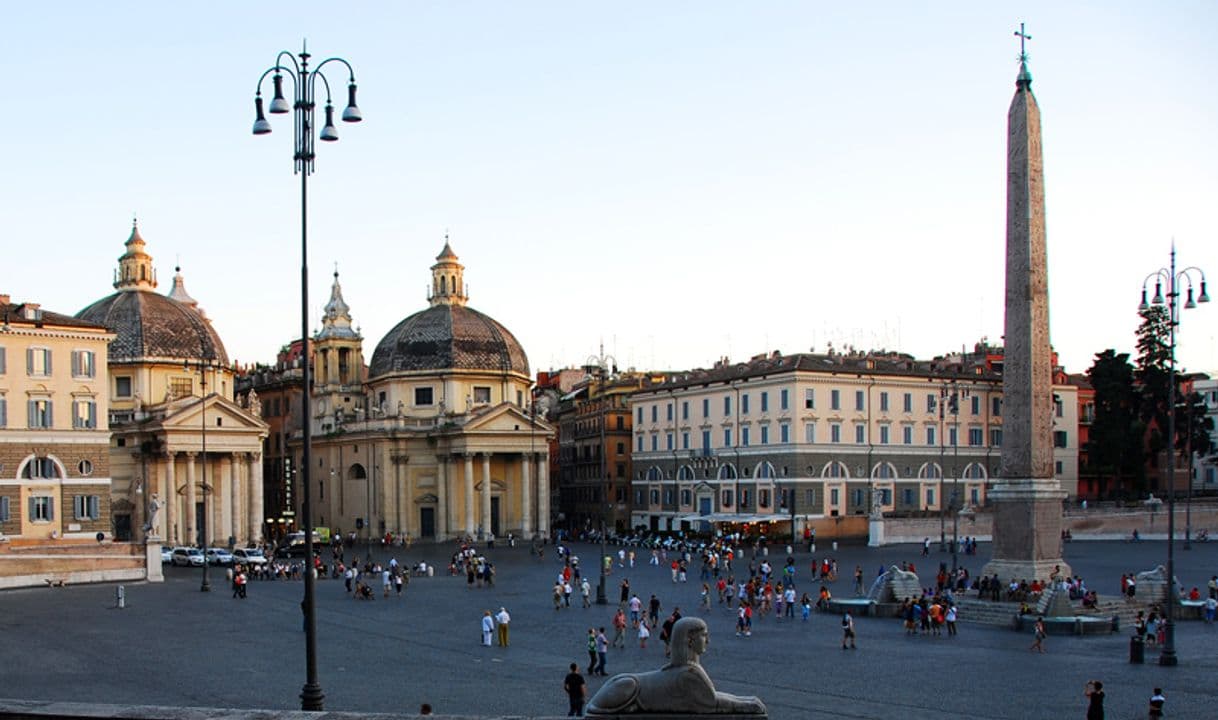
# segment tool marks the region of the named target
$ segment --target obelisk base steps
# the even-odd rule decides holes
[[[1002,582],[1039,579],[1047,582],[1054,573],[1066,577],[1072,574],[1061,553],[1062,503],[1066,495],[1054,478],[1035,479],[1003,479],[998,481],[987,497],[993,509],[994,541],[992,558],[982,570],[982,574],[991,575],[996,573]]]

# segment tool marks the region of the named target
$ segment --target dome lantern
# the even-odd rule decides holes
[[[440,254],[436,257],[437,263],[431,267],[433,278],[429,299],[431,306],[444,305],[466,306],[468,300],[468,293],[464,284],[463,275],[464,266],[458,262],[458,257],[451,248],[447,233],[445,239],[445,244]]]

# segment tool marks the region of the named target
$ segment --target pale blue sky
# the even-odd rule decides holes
[[[135,211],[167,292],[175,259],[236,360],[268,362],[299,330],[299,180],[292,174],[290,117],[274,116],[271,136],[251,136],[254,83],[281,48],[345,57],[355,65],[365,123],[340,126],[341,142],[321,145],[310,187],[313,316],[319,317],[335,260],[369,357],[377,341],[400,319],[425,307],[424,290],[446,229],[466,268],[473,306],[506,324],[524,344],[535,369],[582,364],[601,339],[623,366],[681,369],[778,349],[788,353],[834,345],[898,348],[924,358],[1002,334],[1006,110],[1015,86],[1018,22],[1028,22],[1033,86],[1043,111],[1053,341],[1069,370],[1081,372],[1107,346],[1132,351],[1139,289],[1146,274],[1166,264],[1173,235],[1182,261],[1218,273],[1218,95],[1213,90],[1218,70],[1218,4],[1211,2],[852,3],[848,2],[498,2],[298,3],[308,14],[265,3],[12,3],[0,28],[6,106],[0,191],[7,242],[0,291],[70,313],[105,295]],[[1180,335],[1179,362],[1189,369],[1218,371],[1218,304],[1186,313]]]

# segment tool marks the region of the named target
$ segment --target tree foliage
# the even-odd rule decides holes
[[[1127,353],[1117,354],[1112,348],[1098,353],[1087,375],[1094,391],[1095,413],[1091,426],[1087,447],[1088,463],[1093,472],[1113,478],[1115,487],[1122,487],[1127,480],[1140,487],[1145,480],[1143,445],[1145,425],[1140,416],[1141,400],[1135,386],[1135,371]]]
[[[1171,323],[1169,308],[1164,305],[1153,305],[1139,313],[1143,320],[1136,333],[1138,353],[1135,376],[1140,393],[1140,407],[1139,418],[1150,431],[1146,439],[1146,449],[1153,465],[1158,466],[1158,457],[1167,445],[1165,438],[1167,425],[1169,403],[1168,396],[1171,359],[1170,335]]]

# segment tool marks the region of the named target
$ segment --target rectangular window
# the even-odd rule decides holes
[[[830,424],[831,438],[831,443],[841,443],[841,425],[836,423]]]
[[[419,406],[430,406],[434,404],[433,388],[429,387],[420,387],[414,389],[414,405]]]
[[[652,424],[658,422],[658,405],[652,405],[650,409],[651,420]]]
[[[912,440],[913,430],[912,426],[905,426],[902,428],[903,434],[903,444],[908,445],[913,444],[913,438]]]
[[[790,444],[790,428],[789,424],[784,423],[779,425],[780,431],[780,444]]]
[[[33,429],[44,428],[42,429],[53,427],[53,409],[51,400],[47,399],[32,399],[28,401],[28,427]]]
[[[889,393],[883,390],[880,394],[880,412],[887,412],[889,409]]]
[[[643,502],[644,494],[642,490],[635,490],[635,505],[642,506]]]
[[[933,413],[936,411],[937,401],[936,395],[932,393],[928,393],[926,396],[926,413]]]
[[[689,401],[682,401],[682,420],[686,422],[689,418]]]
[[[682,433],[682,450],[688,450],[690,447],[690,434],[687,430]]]
[[[733,492],[730,490],[723,490],[721,493],[721,504],[725,507],[731,507],[733,503]]]
[[[838,506],[840,503],[840,488],[832,488],[830,491],[830,506]]]
[[[788,389],[780,389],[780,410],[785,411],[789,409],[789,393]]]
[[[654,452],[658,451],[658,435],[653,433],[651,436],[651,451]]]
[[[27,374],[30,376],[48,376],[52,374],[52,357],[51,350],[47,348],[27,348],[26,352],[27,366]]]
[[[840,410],[840,391],[834,388],[831,392],[831,400],[830,404],[832,410]]]
[[[983,445],[983,430],[980,428],[969,428],[968,444],[975,447]]]
[[[96,402],[91,400],[73,401],[73,427],[76,429],[96,429],[97,425],[97,409]]]
[[[1063,471],[1063,465],[1062,461],[1055,461],[1055,471],[1056,475],[1061,475]]]
[[[908,506],[912,506],[914,503],[914,490],[911,488],[903,488],[902,493],[902,501],[904,505]]]
[[[473,389],[473,400],[474,404],[491,404],[491,388],[487,386],[475,386]]]
[[[1001,416],[1001,410],[1002,398],[999,396],[994,396],[991,402],[992,406],[991,413],[993,416],[997,417]]]
[[[865,494],[863,489],[857,488],[852,491],[853,503],[856,507],[860,507],[864,506]]]
[[[664,489],[664,504],[671,505],[673,501],[673,493],[672,489]]]
[[[71,359],[73,377],[82,378],[94,378],[96,374],[96,368],[95,364],[96,360],[95,353],[91,351],[78,350],[72,352]]]
[[[673,433],[669,432],[666,435],[666,449],[670,451],[674,449],[674,438]]]
[[[881,503],[886,506],[892,504],[893,496],[893,490],[890,488],[882,488],[881,491]]]
[[[641,453],[644,451],[644,438],[641,434],[637,436],[637,451]]]
[[[732,430],[729,428],[725,428],[723,432],[723,447],[732,447]]]
[[[725,396],[724,399],[724,415],[729,417],[732,413],[731,408],[731,396]]]
[[[181,398],[193,395],[193,378],[170,378],[169,383],[171,394],[176,398]]]
[[[926,443],[928,446],[932,446],[936,444],[936,429],[933,425],[926,428]]]
[[[709,412],[710,402],[709,398],[704,398],[702,402],[702,418],[709,418]]]
[[[0,523],[6,522],[10,521],[11,517],[10,499],[8,496],[0,497]]]
[[[708,430],[703,430],[702,433],[702,448],[705,453],[709,453],[711,446],[711,432]]]
[[[855,401],[856,411],[862,411],[865,409],[865,405],[864,392],[860,390],[855,392]]]
[[[74,505],[75,519],[80,520],[97,520],[100,516],[100,498],[96,495],[91,495],[87,496],[74,496]]]
[[[751,499],[751,491],[743,489],[739,491],[739,508],[746,508],[750,507]]]
[[[805,432],[804,431],[805,438],[805,443],[814,444],[816,441],[816,424],[810,422],[804,424]]]
[[[949,438],[948,445],[954,447],[956,447],[958,443],[958,430],[956,427],[948,428],[948,434]]]
[[[865,426],[860,424],[855,426],[855,444],[863,444],[866,442],[865,433]]]
[[[7,427],[7,401],[4,395],[0,394],[0,428],[3,428]]]
[[[666,405],[666,422],[672,422],[674,418],[674,406],[671,402]]]
[[[1068,436],[1066,431],[1054,431],[1054,446],[1058,448],[1066,448]]]
[[[761,392],[760,397],[760,411],[764,413],[768,412],[768,392]]]
[[[51,522],[54,518],[54,499],[50,496],[32,496],[29,500],[29,520],[33,522]]]
[[[904,393],[903,398],[903,409],[905,413],[912,413],[912,393]]]
[[[1054,395],[1055,416],[1059,418],[1063,417],[1064,405],[1061,399],[1056,395]]]
[[[760,431],[760,442],[763,446],[769,444],[769,426],[761,426]]]
[[[805,390],[805,409],[815,409],[815,393],[814,389],[810,388]]]
[[[935,506],[935,490],[932,488],[926,488],[926,506]]]
[[[975,416],[980,414],[981,410],[980,407],[981,403],[981,399],[978,395],[971,396],[971,414]]]
[[[1000,447],[1002,444],[1002,428],[991,428],[990,433],[990,445],[993,447]]]
[[[750,445],[750,427],[743,427],[741,430],[741,445],[746,447]]]
[[[745,415],[749,414],[750,410],[750,395],[746,393],[741,396],[741,413]]]
[[[770,500],[771,492],[768,490],[758,490],[758,505],[762,508],[768,508],[770,505]]]
[[[980,503],[979,498],[979,488],[970,488],[970,504],[977,507]]]
[[[890,430],[889,426],[885,425],[881,425],[879,429],[880,431],[880,444],[889,444],[890,440]]]
[[[637,417],[636,424],[642,425],[644,421],[643,418],[643,411],[644,413],[643,407],[637,407]]]
[[[658,505],[660,500],[660,494],[659,490],[654,489],[649,491],[651,505]]]

